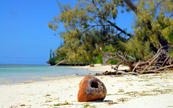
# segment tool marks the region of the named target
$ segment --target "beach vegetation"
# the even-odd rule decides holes
[[[118,92],[120,93],[124,92],[124,89],[119,89]]]
[[[166,94],[172,92],[173,92],[173,90],[168,88],[164,89],[160,89],[154,88],[156,89],[145,91],[137,91],[125,92],[124,94],[132,97],[145,96],[156,96],[162,94]]]
[[[73,105],[71,103],[65,102],[66,103],[62,103],[54,104],[54,106],[58,106],[69,105]]]
[[[105,96],[111,96],[115,94],[113,94],[108,94]]]
[[[146,84],[146,86],[155,86],[152,84]]]
[[[111,105],[118,104],[118,102],[109,102],[106,104]]]
[[[82,108],[96,108],[96,106],[95,105],[85,104],[84,105]]]
[[[106,52],[115,53],[116,51],[120,51],[131,56],[132,57],[136,58],[136,61],[140,60],[142,61],[150,59],[157,51],[161,46],[166,46],[173,43],[173,21],[172,17],[173,13],[173,2],[170,0],[142,0],[138,1],[126,0],[78,0],[74,6],[72,6],[69,4],[65,4],[58,2],[58,5],[61,12],[60,14],[53,18],[53,20],[49,22],[48,27],[55,31],[59,33],[59,35],[64,41],[63,45],[56,49],[55,53],[58,57],[50,58],[49,63],[55,63],[55,64],[63,59],[67,59],[66,63],[78,64],[76,63],[89,64],[98,63],[102,63],[103,59],[100,54],[100,47]],[[134,20],[132,23],[132,28],[133,32],[127,32],[125,29],[120,27],[115,23],[117,16],[125,12],[134,15]],[[63,32],[58,29],[60,23],[63,23],[65,31]],[[106,62],[112,64],[116,63],[118,62],[113,60]],[[168,52],[172,55],[172,51]],[[130,57],[128,61],[132,61]]]
[[[164,94],[168,93],[173,92],[173,90],[171,89],[161,89],[163,90],[159,89],[154,89],[153,92],[158,92],[156,93]]]
[[[118,99],[117,98],[117,102],[126,102],[130,99],[129,98],[123,97]]]
[[[46,97],[51,96],[50,94],[47,94],[45,95]]]
[[[51,58],[46,62],[52,65],[54,65],[58,63],[60,61],[64,59],[64,57],[63,56],[56,55],[56,56]]]
[[[83,107],[83,108],[87,108],[91,106],[89,104],[85,104]]]

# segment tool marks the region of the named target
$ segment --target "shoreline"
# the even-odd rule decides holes
[[[101,80],[105,85],[107,89],[107,96],[103,102],[77,102],[77,97],[78,89],[80,81],[84,78],[84,76],[62,77],[58,79],[50,79],[42,81],[28,82],[24,83],[0,85],[0,107],[3,108],[51,108],[64,107],[68,108],[68,107],[72,108],[85,107],[87,106],[93,108],[108,108],[106,107],[115,108],[113,107],[120,108],[128,108],[126,107],[133,108],[137,106],[144,108],[154,108],[152,107],[162,108],[173,107],[173,72],[166,72],[162,73],[152,74],[147,74],[135,76],[131,75],[115,76],[116,75],[108,76],[94,76]],[[101,67],[106,70],[106,66],[96,66],[95,68],[101,69]],[[85,70],[88,67],[83,67]],[[95,69],[92,66],[90,69]],[[76,68],[81,68],[81,67],[73,67]]]
[[[116,71],[110,67],[114,66],[113,67],[117,66],[115,65],[113,65],[109,64],[111,65],[106,64],[108,65],[98,64],[94,64],[94,65],[92,68],[90,65],[84,66],[71,66],[71,68],[78,68],[92,71],[104,72],[107,71]],[[119,68],[119,70],[123,70],[128,69],[130,68],[128,66],[120,65]]]
[[[18,82],[10,83],[6,83],[0,84],[0,86],[3,85],[19,85],[24,84],[35,83],[39,82],[37,83],[42,82],[51,81],[55,80],[59,80],[64,79],[73,78],[81,76],[82,78],[82,75],[68,75],[70,76],[65,76],[51,77],[40,77],[40,80],[29,80]]]
[[[33,79],[35,78],[33,77],[32,76],[31,80],[20,81],[18,82],[12,82],[9,80],[0,80],[1,82],[0,86],[1,85],[10,85],[17,84],[28,83],[39,82],[51,80],[57,80],[61,79],[70,78],[81,76],[87,76],[85,75],[74,74],[72,75],[63,76],[49,77],[40,77],[36,80],[32,80]],[[89,74],[94,75],[95,73],[93,72],[99,72],[97,73],[102,72],[100,73],[107,71],[113,71],[115,70],[111,69],[111,66],[116,66],[114,65],[106,65],[98,64],[94,64],[94,67],[90,67],[89,65],[85,66],[66,66],[64,67],[78,69],[90,71],[93,71]],[[127,69],[129,68],[126,66],[121,66],[120,64],[120,68]]]
[[[17,68],[16,65],[8,66],[4,65],[5,66],[1,68],[0,73],[0,85],[9,84],[13,84],[27,82],[34,82],[47,80],[58,79],[65,77],[65,78],[72,77],[77,75],[82,76],[90,74],[94,75],[94,74],[98,72],[99,74],[99,71],[88,70],[81,68],[76,68],[74,65],[73,67],[69,66],[59,66],[54,67],[50,66],[42,66],[44,67],[37,66],[31,67],[33,66],[24,66],[20,67],[20,65],[17,65]]]

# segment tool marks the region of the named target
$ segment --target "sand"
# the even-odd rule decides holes
[[[107,96],[103,102],[77,102],[77,98],[78,88],[79,83],[83,78],[85,76],[76,76],[60,78],[51,80],[47,80],[38,82],[24,82],[26,83],[0,85],[0,108],[60,108],[116,108],[169,108],[173,107],[173,72],[167,72],[156,74],[149,74],[134,76],[135,75],[113,76],[95,76],[98,78],[104,83],[107,89]],[[106,66],[99,66],[91,68],[83,67],[83,68],[87,69],[100,71],[94,68],[101,68],[107,70],[111,66],[104,67]]]
[[[114,71],[114,69],[112,69],[112,66],[115,67],[116,65],[106,65],[98,64],[94,64],[94,67],[86,66],[75,66],[72,68],[79,68],[87,70],[96,71],[104,72],[107,71]],[[119,70],[128,70],[128,67],[126,66],[120,65],[119,68]]]

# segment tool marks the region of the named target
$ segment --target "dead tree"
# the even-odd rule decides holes
[[[104,53],[102,50],[102,48],[100,48],[101,53],[103,58],[105,59],[106,58],[108,63],[109,60],[116,60],[120,62],[115,66],[117,67],[113,67],[114,71],[115,69],[117,73],[118,71],[118,69],[120,65],[124,63],[128,65],[129,69],[128,71],[132,71],[133,67],[133,65],[131,63],[124,54],[124,53],[119,51],[117,52],[112,56],[109,56],[112,54],[108,53]],[[129,57],[133,58],[130,56],[129,56]],[[117,58],[118,56],[119,58],[120,59]]]
[[[121,52],[120,51],[115,53],[114,56],[109,56],[108,53],[104,53],[100,47],[100,49],[101,53],[103,57],[103,58],[107,58],[107,62],[109,60],[118,60],[119,62],[114,68],[115,72],[113,73],[114,72],[108,73],[110,72],[103,73],[104,75],[107,74],[107,75],[112,74],[110,75],[120,73],[118,70],[119,66],[124,63],[128,65],[129,69],[128,72],[132,73],[133,75],[134,73],[134,72],[138,74],[153,73],[161,72],[167,69],[173,69],[173,59],[170,54],[169,51],[173,49],[173,45],[168,45],[166,49],[164,49],[166,48],[161,46],[158,50],[157,52],[152,58],[147,61],[142,62],[140,61],[136,62],[132,64],[127,58],[130,57],[131,59],[131,56],[125,55]],[[117,57],[119,58],[121,59],[117,59]]]
[[[137,63],[134,69],[134,71],[142,74],[145,73],[161,72],[162,71],[166,69],[173,68],[173,59],[169,53],[170,50],[173,49],[173,46],[169,45],[168,47],[169,47],[166,51],[164,47],[160,47],[155,55],[149,60],[148,61],[139,63],[139,62]]]

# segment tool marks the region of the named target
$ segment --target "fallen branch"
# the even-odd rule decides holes
[[[114,57],[118,57],[119,59],[118,58],[119,63],[114,67],[112,68],[116,71],[114,72],[107,72],[107,70],[104,74],[103,72],[103,75],[110,75],[114,74],[112,75],[123,74],[127,74],[127,72],[125,71],[123,72],[122,70],[121,72],[118,70],[119,66],[123,63],[127,64],[129,68],[128,73],[132,72],[132,74],[136,73],[137,74],[154,73],[162,72],[163,71],[167,69],[173,69],[173,59],[169,53],[169,51],[173,49],[173,46],[169,45],[168,46],[167,50],[166,47],[160,47],[157,52],[152,58],[147,61],[141,62],[140,61],[136,63],[135,61],[133,65],[132,65],[127,58],[132,57],[130,56],[125,55],[121,52],[117,52],[113,55],[115,56],[109,56],[109,53],[106,53],[102,52],[102,49],[100,50],[103,57],[103,58],[105,57],[109,59],[110,60],[117,59]]]
[[[107,62],[110,60],[118,60],[119,62],[115,68],[113,69],[117,71],[118,71],[119,65],[121,65],[123,63],[127,64],[129,67],[129,71],[132,71],[133,67],[133,66],[126,58],[122,52],[117,52],[113,55],[115,56],[109,56],[109,53],[105,53],[103,52],[101,46],[100,49],[103,59],[107,58]],[[116,59],[116,57],[119,57],[121,59]]]
[[[167,57],[164,61],[161,67],[163,67],[170,57],[171,56],[167,56]]]
[[[140,74],[149,73],[158,73],[166,69],[173,68],[173,65],[168,65],[170,66],[161,67],[158,69],[145,71],[140,73]]]
[[[132,71],[133,73],[137,67],[140,63],[140,60],[135,66]]]
[[[160,56],[161,52],[160,52],[151,60],[152,61],[148,63],[150,64],[146,66],[143,70],[143,72],[152,65],[153,62]]]

